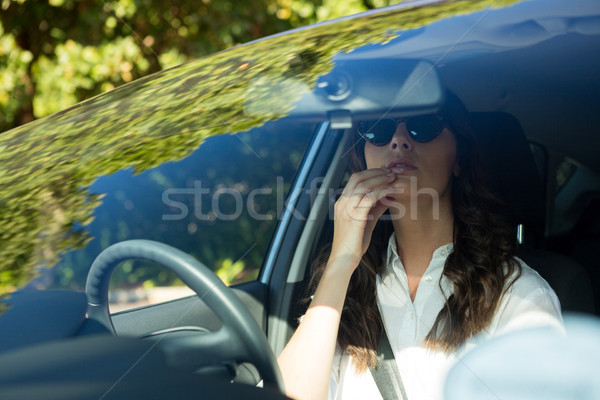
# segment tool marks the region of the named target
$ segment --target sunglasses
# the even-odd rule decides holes
[[[360,136],[372,144],[378,146],[382,146],[386,145],[390,142],[396,131],[398,123],[405,123],[407,131],[413,140],[420,143],[425,143],[433,140],[442,132],[445,126],[441,117],[435,114],[429,114],[401,119],[384,119],[368,121],[362,121],[358,123],[358,132]]]

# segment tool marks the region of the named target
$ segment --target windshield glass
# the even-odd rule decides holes
[[[166,163],[137,174],[130,168],[100,178],[89,187],[84,199],[78,199],[82,192],[71,193],[72,200],[96,205],[87,225],[75,224],[70,232],[53,232],[55,239],[66,236],[72,238],[58,249],[47,246],[39,255],[37,262],[54,268],[44,269],[42,275],[30,283],[28,287],[84,289],[88,269],[99,252],[112,244],[129,239],[149,239],[165,243],[189,253],[218,273],[227,285],[255,279],[283,206],[283,201],[314,129],[313,125],[281,120],[242,133],[210,137],[194,152],[180,161]],[[111,288],[136,287],[146,282],[146,286],[168,286],[178,283],[176,277],[157,265],[150,265],[141,261],[130,261],[125,263],[114,273]],[[49,196],[47,213],[68,213]]]
[[[318,78],[332,72],[339,58],[360,47],[383,49],[395,39],[401,42],[422,32],[423,26],[448,16],[485,9],[487,2],[432,3],[427,7],[403,6],[383,12],[375,12],[358,20],[344,19],[250,43],[137,80],[70,108],[0,135],[0,207],[2,274],[0,293],[6,293],[22,287],[82,289],[91,261],[106,245],[131,238],[147,238],[166,242],[191,253],[216,271],[227,271],[221,276],[228,284],[255,279],[274,229],[281,206],[317,124],[327,117],[323,115],[300,123],[285,120],[300,99],[319,85]],[[136,286],[152,275],[152,285],[172,284],[175,279],[153,269],[129,262],[114,277],[123,286]]]

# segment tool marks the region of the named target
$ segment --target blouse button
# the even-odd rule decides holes
[[[412,313],[410,313],[410,319],[413,320],[414,318],[414,314]]]
[[[424,277],[426,278],[424,278],[427,283],[430,283],[432,281],[432,277],[428,275],[426,276]]]
[[[447,251],[448,250],[444,249],[441,251],[441,255],[445,257],[447,256]]]

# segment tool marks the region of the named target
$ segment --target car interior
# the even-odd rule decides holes
[[[597,31],[588,35],[572,33],[547,37],[526,45],[491,50],[475,39],[466,41],[455,57],[434,61],[444,50],[431,46],[419,51],[419,37],[383,46],[369,46],[335,57],[335,69],[320,77],[316,91],[305,95],[285,120],[292,125],[310,120],[315,131],[306,131],[311,141],[295,176],[257,279],[227,287],[205,265],[158,243],[125,242],[106,248],[94,263],[87,281],[87,293],[66,291],[21,291],[3,302],[11,306],[0,319],[0,388],[7,398],[96,398],[99,391],[111,394],[105,398],[158,397],[196,398],[199,392],[211,397],[281,399],[283,386],[275,359],[289,340],[307,306],[305,301],[312,260],[333,235],[333,204],[349,176],[349,148],[357,121],[379,115],[401,116],[435,111],[444,100],[444,90],[449,89],[465,103],[481,149],[486,182],[493,193],[505,202],[513,221],[519,257],[546,279],[558,295],[563,312],[600,316],[600,271],[594,251],[600,246],[600,137],[594,133],[600,124],[600,88]],[[132,257],[147,258],[175,271],[198,295],[110,314],[107,304],[111,272],[122,261]],[[522,22],[520,34],[551,32],[557,25]],[[417,88],[397,102],[397,91],[409,84]],[[50,388],[58,388],[56,397],[47,397]],[[369,69],[380,56],[379,71]],[[160,371],[160,381],[146,379]],[[79,383],[83,380],[89,384],[82,393]],[[112,387],[109,382],[130,382]],[[479,44],[488,51],[474,51]],[[262,379],[265,389],[255,388]],[[350,86],[353,96],[344,93]]]
[[[592,279],[593,261],[580,258],[564,252],[564,248],[553,244],[559,239],[546,236],[548,211],[540,206],[548,203],[547,186],[548,174],[548,156],[543,145],[528,140],[518,120],[511,114],[504,112],[473,112],[470,116],[472,127],[477,135],[484,162],[484,173],[487,186],[495,195],[505,203],[512,220],[518,249],[517,256],[538,272],[554,289],[561,303],[563,313],[583,313],[592,315],[597,313],[597,291]],[[309,230],[305,237],[310,238],[320,237],[318,241],[306,239],[306,251],[296,255],[302,259],[292,261],[287,284],[295,284],[286,302],[291,308],[287,324],[295,328],[299,316],[304,312],[306,304],[297,300],[307,296],[306,286],[310,276],[310,259],[315,257],[318,250],[332,239],[332,222],[323,214],[314,232]],[[336,182],[341,180],[341,188],[348,173],[340,174],[346,167],[337,166]],[[335,198],[321,199],[329,208],[323,207],[322,213],[329,213]],[[587,203],[588,211],[594,207],[594,201]],[[294,328],[285,333],[291,337]],[[590,197],[590,192],[582,194],[585,198]],[[278,343],[284,347],[286,339]],[[585,242],[593,240],[588,236]],[[301,238],[299,246],[304,246]],[[339,150],[345,146],[341,144]],[[304,256],[311,253],[311,257]]]

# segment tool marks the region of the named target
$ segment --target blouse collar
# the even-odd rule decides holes
[[[401,258],[398,254],[395,231],[393,232],[389,239],[387,251],[385,271],[383,275],[385,275],[398,268],[404,269]],[[437,248],[432,255],[432,260],[426,272],[430,274],[439,268],[443,268],[446,259],[453,249],[453,243],[448,243]]]

